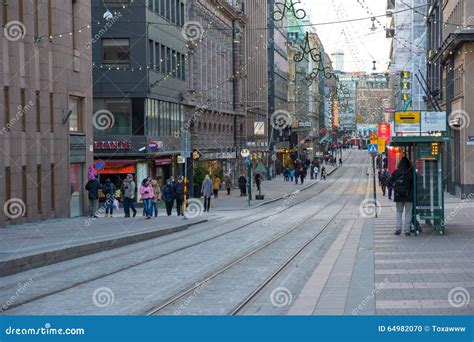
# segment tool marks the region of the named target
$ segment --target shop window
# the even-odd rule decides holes
[[[82,216],[83,212],[82,207],[82,202],[83,186],[82,182],[83,176],[83,164],[79,163],[70,164],[69,172],[70,184],[70,199],[69,203],[70,207],[70,217],[77,217]]]
[[[83,98],[78,97],[74,96],[69,96],[69,124],[70,132],[83,132]]]
[[[102,63],[116,65],[114,64],[126,65],[130,64],[130,39],[107,39],[103,38],[102,41]]]

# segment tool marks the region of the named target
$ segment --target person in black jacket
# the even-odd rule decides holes
[[[184,195],[184,185],[183,178],[179,177],[175,187],[175,194],[177,210],[177,215],[180,216],[184,215],[183,209]]]
[[[114,204],[116,188],[109,178],[106,180],[104,192],[106,201],[105,204],[106,212],[105,217],[108,217],[110,211],[110,217],[112,218],[113,216]]]
[[[394,188],[394,200],[396,203],[396,230],[395,235],[400,235],[403,226],[405,227],[405,236],[410,236],[410,230],[413,212],[413,190],[414,186],[413,177],[413,170],[411,162],[404,156],[400,161],[398,167],[394,172],[390,178],[390,181]],[[404,226],[402,223],[403,210],[405,210],[405,219]]]
[[[99,197],[99,190],[101,189],[101,185],[97,179],[96,177],[89,179],[84,189],[88,191],[89,207],[89,211],[90,217],[94,218],[98,218],[97,216]]]
[[[164,200],[166,208],[167,214],[167,216],[171,216],[175,197],[175,192],[172,184],[172,180],[168,178],[166,185],[163,187],[162,192],[162,199]]]
[[[247,180],[245,176],[243,175],[241,175],[238,181],[239,186],[240,190],[240,196],[246,196],[247,192]]]

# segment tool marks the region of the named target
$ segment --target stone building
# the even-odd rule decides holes
[[[0,75],[4,89],[0,94],[0,120],[2,127],[0,133],[0,179],[2,190],[0,194],[0,227],[8,224],[84,215],[87,198],[84,189],[88,166],[92,165],[92,84],[90,40],[91,2],[71,0],[45,0],[41,1],[3,0],[0,9],[3,28],[0,46]]]

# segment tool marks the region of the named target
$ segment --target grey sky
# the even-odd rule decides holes
[[[345,71],[362,71],[373,72],[372,68],[373,66],[372,60],[376,60],[377,72],[381,72],[386,71],[389,59],[390,40],[385,38],[385,30],[375,21],[376,31],[371,31],[372,21],[368,19],[366,20],[346,23],[316,26],[317,33],[322,41],[326,50],[329,54],[339,49],[343,50],[345,54]],[[306,10],[314,24],[327,22],[369,17],[372,15],[381,15],[386,13],[386,0],[303,0],[301,5]],[[383,26],[388,22],[386,17],[377,18]],[[365,10],[362,5],[366,6]]]

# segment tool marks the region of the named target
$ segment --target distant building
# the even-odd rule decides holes
[[[333,63],[333,67],[336,72],[343,72],[344,70],[345,58],[344,53],[342,50],[338,50],[330,55]]]

